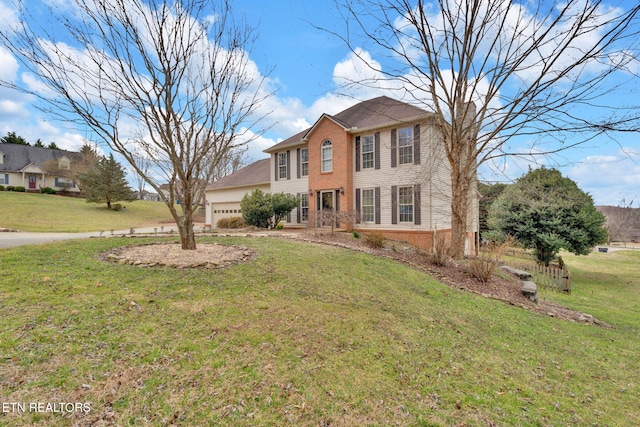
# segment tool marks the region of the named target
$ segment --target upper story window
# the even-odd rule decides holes
[[[70,168],[70,161],[69,159],[65,157],[61,157],[58,161],[58,165],[60,169],[69,170]]]
[[[331,141],[327,140],[322,143],[321,150],[321,165],[322,163],[321,170],[323,172],[332,172],[332,145]]]
[[[308,150],[307,148],[303,148],[300,152],[300,160],[301,176],[308,176]]]
[[[287,177],[287,154],[288,153],[284,152],[283,153],[279,153],[277,154],[278,158],[278,177],[281,179],[286,179]]]
[[[374,168],[374,139],[373,135],[369,135],[371,136],[366,136],[362,137],[361,143],[362,161],[362,168],[365,169],[370,168]]]
[[[409,127],[405,128],[398,129],[398,158],[400,164],[409,164],[413,163],[413,127]]]

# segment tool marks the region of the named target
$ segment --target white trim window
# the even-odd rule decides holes
[[[308,176],[308,148],[304,148],[300,150],[300,158],[301,176]]]
[[[404,128],[398,129],[398,152],[399,164],[413,164],[413,128],[411,127]]]
[[[408,222],[413,223],[414,219],[414,203],[413,198],[414,190],[412,186],[408,186],[404,187],[398,187],[398,204],[399,222]]]
[[[375,200],[374,189],[363,189],[361,199],[361,213],[363,222],[375,222]]]
[[[278,175],[279,179],[287,179],[287,153],[285,152],[281,152],[283,153],[278,153]]]
[[[300,208],[301,216],[300,220],[303,222],[307,222],[308,221],[309,209],[309,197],[307,193],[302,193],[300,196]]]
[[[332,144],[330,140],[326,140],[322,143],[321,150],[321,172],[332,172]]]
[[[362,169],[374,168],[375,165],[374,160],[374,138],[373,134],[368,136],[363,136],[361,139],[362,165]]]

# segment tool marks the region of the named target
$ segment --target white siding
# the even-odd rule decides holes
[[[271,155],[271,167],[270,171],[271,181],[271,193],[280,193],[291,194],[295,196],[302,193],[308,193],[308,176],[303,176],[297,178],[298,175],[296,153],[296,148],[304,148],[302,147],[288,148],[290,149],[290,179],[281,179],[275,180],[277,152]],[[291,222],[284,222],[288,225],[295,225],[299,224],[297,217],[297,211],[295,208],[291,213]]]
[[[450,192],[448,164],[443,152],[441,141],[434,129],[428,122],[420,122],[420,164],[397,164],[395,168],[391,166],[391,129],[398,129],[404,126],[380,129],[380,169],[364,169],[354,172],[354,178],[353,183],[354,189],[364,189],[380,187],[380,198],[381,224],[367,223],[358,226],[365,228],[420,230],[442,229],[450,227],[449,213],[450,209]],[[392,224],[391,186],[411,186],[420,184],[421,196],[421,224],[404,223]],[[361,134],[354,135],[354,142],[356,136],[374,135],[375,131]],[[355,142],[354,145],[354,160],[355,158]],[[411,123],[406,127],[415,125]]]
[[[215,190],[210,190],[206,191],[205,217],[205,223],[215,227],[219,219],[223,218],[238,217],[242,216],[240,205],[241,201],[245,194],[249,193],[256,188],[260,189],[264,192],[270,192],[270,187],[268,183],[266,184],[249,186],[243,187],[227,188]]]

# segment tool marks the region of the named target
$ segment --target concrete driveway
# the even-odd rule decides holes
[[[95,237],[100,237],[102,233],[98,232],[64,233],[51,232],[0,232],[0,249],[32,244],[39,244],[57,241]],[[144,227],[134,230],[135,234],[142,233],[149,233],[153,234],[154,232],[154,227]],[[113,235],[126,235],[130,234],[130,229],[113,231]],[[165,232],[172,228],[174,231],[178,231],[175,225],[172,227],[165,224],[164,226]],[[111,236],[111,231],[106,231],[101,236]],[[159,232],[161,226],[155,227]]]

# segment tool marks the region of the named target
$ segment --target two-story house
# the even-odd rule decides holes
[[[324,114],[309,128],[265,150],[270,156],[270,191],[298,195],[301,203],[287,218],[286,226],[301,226],[312,227],[325,226],[333,222],[335,227],[351,230],[380,232],[390,239],[404,241],[428,249],[432,247],[435,235],[449,236],[451,226],[451,191],[449,167],[434,115],[417,107],[383,96],[359,103],[335,115]],[[474,190],[467,242],[467,251],[474,251],[478,227],[476,194]]]

